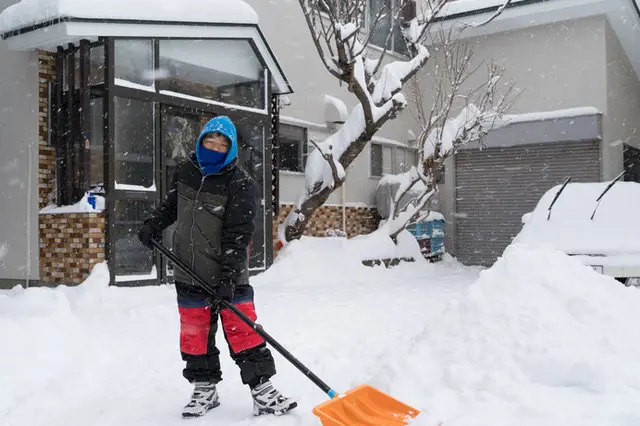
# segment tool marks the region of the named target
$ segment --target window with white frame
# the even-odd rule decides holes
[[[390,146],[372,142],[370,148],[370,177],[381,177],[387,174],[400,174],[409,171],[412,166],[417,166],[417,150],[398,146]]]
[[[394,174],[405,173],[411,169],[411,167],[416,165],[416,150],[407,148],[397,147],[395,149]]]
[[[371,43],[376,46],[383,48],[401,55],[408,55],[408,49],[402,34],[400,26],[403,14],[400,12],[398,20],[394,21],[394,16],[399,13],[399,8],[404,0],[369,0],[368,7],[368,20],[369,30],[372,31],[371,39]],[[381,17],[376,23],[376,18],[381,11]],[[389,38],[389,31],[393,32]]]
[[[372,143],[370,147],[370,176],[375,177],[382,177],[383,173],[383,149],[382,145]]]
[[[383,48],[401,55],[408,55],[408,49],[401,32],[400,25],[403,19],[404,12],[400,12],[398,20],[395,23],[393,18],[397,13],[404,0],[367,0],[365,15],[365,21],[363,30],[367,32],[372,31],[372,35],[370,41],[372,45]],[[316,4],[319,10],[324,14],[329,14],[324,2],[318,0]],[[387,45],[387,38],[393,25],[393,32],[390,37]],[[346,5],[347,3],[338,2],[338,7]],[[379,12],[381,14],[381,18],[375,22]]]
[[[279,129],[278,150],[280,170],[295,172],[304,172],[308,150],[307,149],[307,131],[305,128],[286,124],[280,124]]]

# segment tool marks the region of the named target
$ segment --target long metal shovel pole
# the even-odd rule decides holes
[[[152,239],[152,245],[160,252],[182,270],[211,296],[215,298],[218,303],[230,310],[252,328],[267,342],[298,369],[317,386],[331,398],[335,397],[337,393],[317,376],[308,368],[272,337],[259,325],[254,322],[234,305],[226,300],[217,300],[215,288],[199,276],[188,266],[165,247],[157,241]]]

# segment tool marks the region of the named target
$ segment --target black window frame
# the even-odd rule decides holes
[[[296,173],[304,173],[309,152],[308,143],[308,129],[304,127],[283,123],[279,123],[278,148],[278,158],[277,162],[279,170]],[[287,164],[286,160],[283,156],[285,150],[282,149],[284,145],[291,145],[293,144],[297,145],[297,163],[296,170],[292,170]]]
[[[104,84],[89,85],[91,58],[91,50],[102,45],[102,41],[92,42],[84,39],[77,45],[70,43],[66,47],[58,46],[56,56],[56,81],[50,84],[50,100],[49,110],[50,114],[49,143],[56,151],[56,174],[58,183],[55,197],[57,205],[69,205],[78,202],[91,187],[91,151],[88,143],[91,130],[90,103],[92,99],[102,97],[104,93]],[[75,78],[76,72],[80,72],[79,79]],[[79,88],[74,84],[79,80]]]

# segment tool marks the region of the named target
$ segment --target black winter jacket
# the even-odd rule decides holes
[[[154,211],[146,221],[159,233],[177,220],[178,226],[174,235],[174,253],[183,261],[192,267],[197,274],[210,282],[212,286],[229,286],[232,290],[235,286],[248,284],[248,248],[255,231],[255,217],[260,196],[256,184],[249,175],[238,163],[237,159],[216,174],[204,176],[197,164],[195,153],[191,153],[188,159],[178,164],[173,179],[171,188],[165,199]],[[175,281],[185,283],[191,283],[191,279],[176,267],[175,274]]]

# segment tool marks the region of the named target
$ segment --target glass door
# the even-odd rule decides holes
[[[143,246],[136,236],[144,221],[157,205],[158,199],[158,189],[156,183],[156,150],[155,145],[156,123],[156,105],[152,102],[118,97],[114,97],[113,106],[113,140],[109,150],[110,179],[113,189],[108,201],[110,260],[114,266],[113,271],[115,284],[125,286],[157,284],[158,275],[157,264],[157,255]]]
[[[162,148],[161,163],[161,196],[163,200],[171,188],[171,183],[177,164],[188,158],[189,154],[194,151],[196,142],[202,128],[206,122],[214,116],[212,113],[197,114],[181,108],[162,105],[161,110],[161,144]],[[174,266],[163,257],[161,261],[162,275],[161,280],[165,283],[173,283],[173,272]],[[173,236],[177,226],[173,224],[166,229],[163,234],[163,244],[172,251],[173,248]]]
[[[233,115],[220,111],[230,116],[237,128],[239,149],[239,162],[249,173],[257,185],[262,198],[258,203],[258,209],[255,222],[256,232],[250,246],[250,269],[255,272],[266,270],[267,260],[267,253],[271,246],[267,238],[267,234],[271,239],[271,226],[267,222],[264,199],[265,187],[265,154],[266,132],[265,121],[248,115]],[[163,200],[170,188],[171,182],[177,164],[188,157],[195,148],[195,144],[203,126],[217,114],[211,113],[201,113],[182,108],[163,105],[160,109],[161,121],[161,183],[160,194]],[[173,283],[173,265],[161,258],[162,282]],[[167,248],[172,249],[173,245],[173,235],[176,228],[175,224],[166,229],[163,235],[163,242]]]

